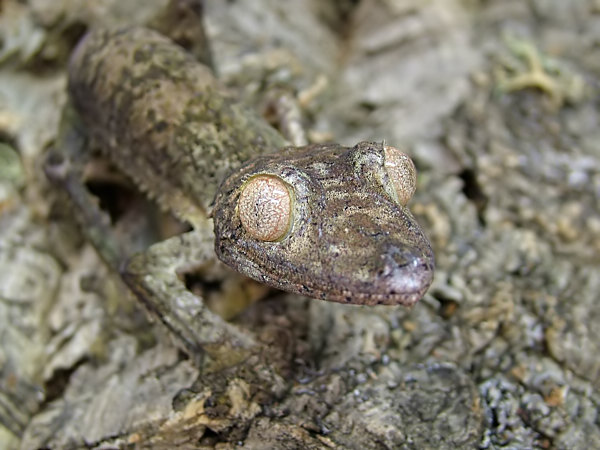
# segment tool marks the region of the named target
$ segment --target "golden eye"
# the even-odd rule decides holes
[[[244,228],[253,238],[263,241],[276,241],[282,239],[287,233],[290,227],[292,212],[292,201],[290,191],[282,180],[274,176],[260,175],[249,180],[243,188],[238,201],[238,210],[240,219]]]
[[[384,146],[385,167],[394,187],[399,203],[405,207],[412,197],[416,188],[416,169],[413,162],[409,156],[395,147],[388,146]]]

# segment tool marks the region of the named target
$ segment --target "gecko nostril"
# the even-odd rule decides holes
[[[397,246],[391,246],[386,252],[382,254],[383,264],[383,274],[388,275],[395,271],[398,267],[402,267],[412,263],[415,259],[414,255],[407,251],[400,250]]]
[[[416,255],[408,251],[403,251],[395,247],[391,247],[386,253],[382,255],[383,261],[383,265],[379,271],[380,274],[379,279],[380,287],[390,295],[394,295],[398,292],[422,292],[429,286],[433,278],[433,268],[432,264],[427,257]]]

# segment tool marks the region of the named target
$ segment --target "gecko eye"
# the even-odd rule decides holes
[[[416,169],[413,162],[409,156],[395,147],[388,146],[384,146],[385,167],[391,180],[399,202],[402,206],[406,206],[412,197],[416,189]]]
[[[254,238],[261,241],[276,241],[282,239],[287,233],[290,227],[292,212],[292,200],[290,190],[282,180],[274,176],[260,175],[250,179],[243,188],[238,201],[239,216],[244,229]]]

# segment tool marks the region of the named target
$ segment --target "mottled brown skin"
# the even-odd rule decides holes
[[[412,305],[420,299],[431,282],[433,274],[433,254],[428,241],[408,210],[399,204],[394,196],[392,183],[384,166],[384,149],[382,144],[362,142],[351,148],[333,144],[322,144],[296,148],[287,148],[277,153],[256,158],[241,167],[222,184],[216,198],[214,216],[217,254],[221,260],[246,275],[277,288],[325,300],[365,305],[386,304]],[[241,188],[247,180],[257,174],[275,175],[285,181],[294,191],[291,229],[283,239],[275,242],[264,242],[252,238],[242,225],[236,207]]]
[[[287,144],[273,128],[230,96],[214,77],[209,69],[162,35],[147,29],[132,28],[116,31],[98,30],[85,36],[72,55],[69,67],[69,91],[71,99],[87,131],[120,169],[134,180],[138,186],[165,207],[195,226],[203,226],[219,184],[227,174],[255,155],[270,152]]]
[[[424,293],[432,281],[434,262],[430,245],[411,213],[394,199],[392,184],[384,167],[384,145],[363,142],[352,148],[331,144],[291,148],[275,153],[286,144],[283,138],[261,119],[234,101],[218,83],[209,70],[158,33],[138,28],[114,32],[100,31],[88,35],[74,52],[69,69],[69,90],[72,100],[88,131],[108,153],[112,160],[148,194],[196,227],[204,226],[216,194],[214,211],[216,251],[220,259],[243,274],[281,289],[325,300],[357,304],[394,304],[413,305]],[[280,176],[294,191],[293,227],[285,238],[276,242],[261,242],[249,236],[241,225],[236,206],[242,184],[255,174],[270,174]]]
[[[204,67],[182,49],[154,31],[138,28],[113,31],[99,30],[87,34],[74,52],[69,65],[69,93],[80,127],[70,125],[69,113],[58,146],[63,155],[49,158],[46,173],[69,194],[84,225],[84,232],[110,267],[120,271],[126,284],[158,319],[175,335],[185,350],[200,364],[205,353],[220,367],[230,366],[252,355],[264,355],[264,348],[248,333],[228,323],[207,308],[202,299],[188,291],[177,274],[193,266],[213,264],[216,252],[220,259],[243,274],[275,287],[321,299],[362,305],[389,304],[413,305],[426,291],[433,277],[433,256],[429,242],[395,190],[384,164],[385,152],[383,145],[363,142],[352,148],[331,144],[291,148],[277,131],[233,98]],[[105,218],[72,168],[78,165],[85,148],[86,136],[105,151],[106,155],[146,193],[164,207],[192,225],[192,231],[158,243],[121,265],[124,252]],[[237,201],[244,182],[258,173],[276,176],[288,185],[292,198],[291,227],[284,237],[274,242],[257,241],[241,226]]]

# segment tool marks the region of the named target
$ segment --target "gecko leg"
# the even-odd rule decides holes
[[[213,251],[214,237],[211,227],[204,227],[166,240],[153,245],[145,252],[134,255],[122,270],[122,276],[128,286],[155,316],[160,319],[182,344],[186,351],[195,358],[206,352],[218,367],[226,367],[236,364],[255,351],[259,350],[259,345],[251,335],[224,321],[221,317],[209,310],[201,298],[191,293],[179,277],[178,272],[186,268],[192,262],[199,265],[216,258]]]
[[[93,245],[103,261],[113,270],[117,271],[125,256],[123,248],[113,234],[109,216],[98,207],[97,200],[90,194],[83,181],[82,168],[84,161],[89,155],[87,139],[76,126],[68,123],[75,120],[71,109],[67,107],[63,113],[57,144],[47,156],[44,166],[44,170],[50,181],[66,192],[74,207],[84,235],[89,242]]]
[[[122,275],[124,281],[151,313],[167,327],[182,347],[199,366],[207,354],[214,360],[213,368],[226,367],[241,361],[255,350],[259,350],[259,346],[251,335],[226,322],[219,316],[208,309],[202,299],[191,293],[179,278],[177,272],[191,263],[200,264],[216,260],[213,248],[214,238],[211,225],[208,221],[204,230],[197,230],[154,244],[145,252],[136,255],[125,265],[129,255],[125,243],[121,243],[114,233],[110,219],[106,213],[99,208],[96,198],[90,193],[82,180],[82,165],[89,153],[85,136],[75,126],[67,125],[65,119],[55,148],[48,155],[45,165],[45,171],[49,179],[67,193],[74,207],[85,237],[95,248],[105,263],[116,273]]]

